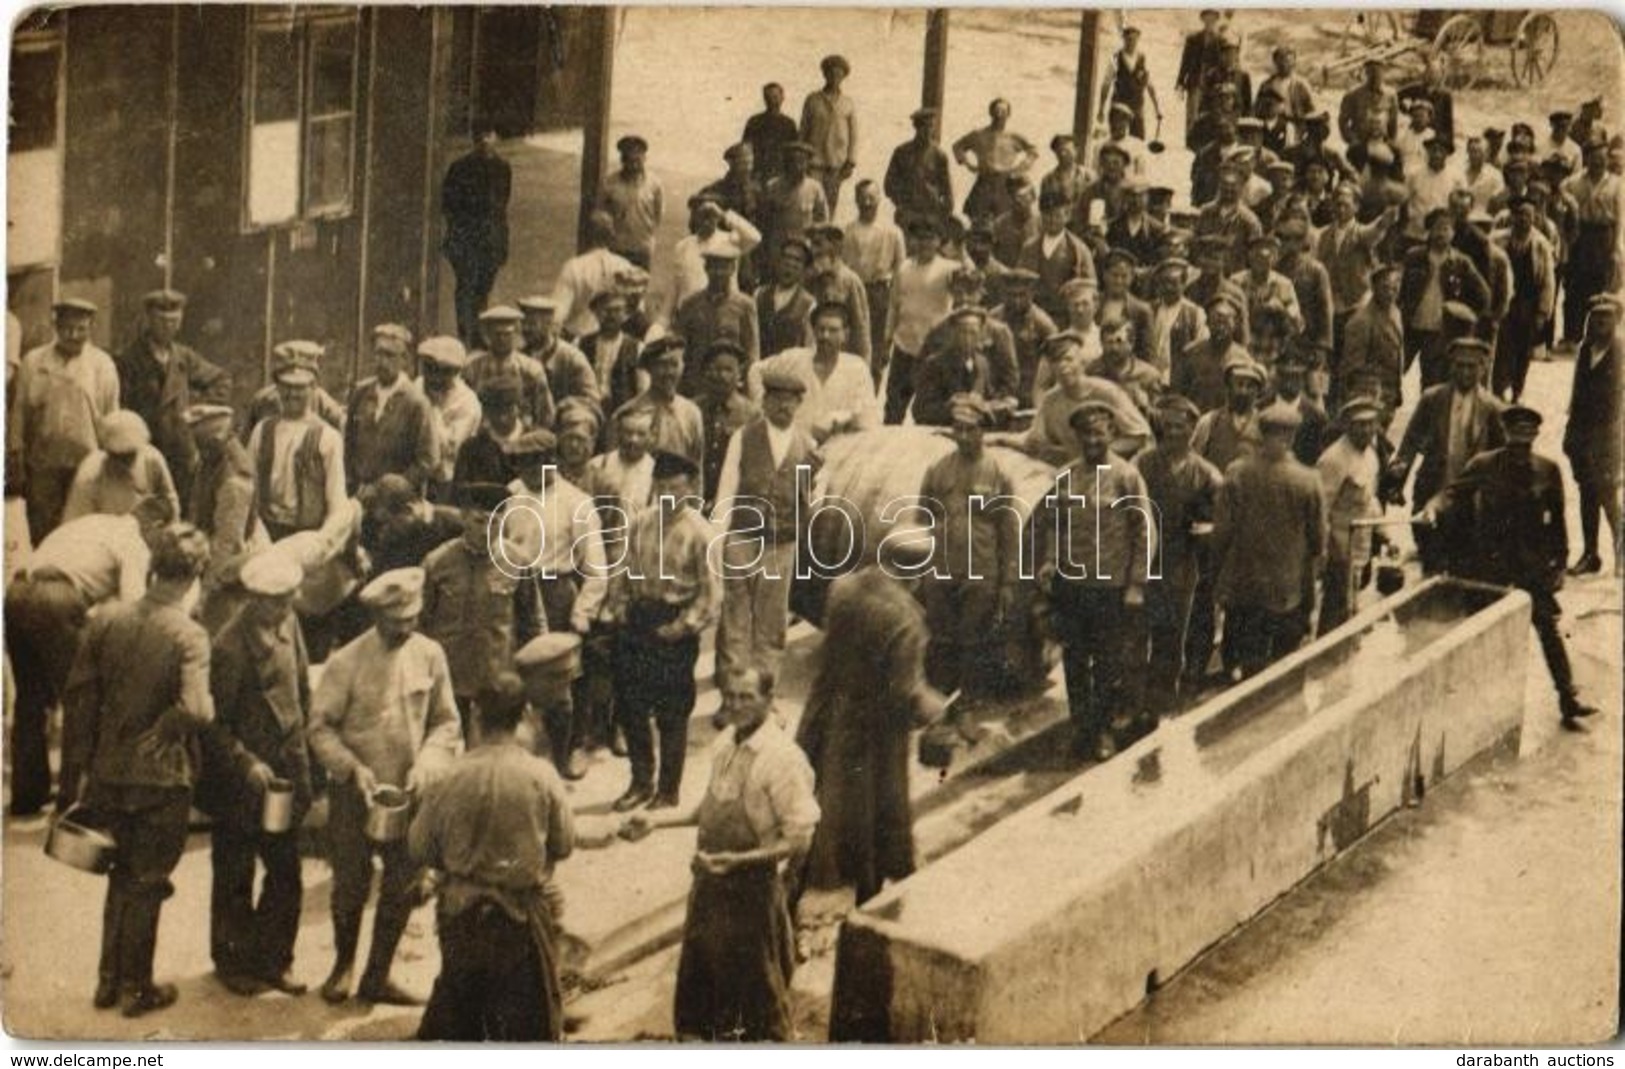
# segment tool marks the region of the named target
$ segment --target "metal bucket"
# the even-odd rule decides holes
[[[293,784],[288,779],[274,778],[267,785],[263,796],[261,820],[263,832],[275,834],[284,833],[291,829],[293,812]]]
[[[112,836],[103,831],[75,821],[72,816],[80,807],[74,806],[52,822],[44,848],[48,856],[62,863],[85,872],[98,875],[107,873],[112,866],[117,845]]]
[[[382,843],[396,842],[405,837],[410,823],[411,807],[411,796],[403,789],[390,785],[380,785],[368,800],[368,812],[364,828],[366,836],[375,842]]]

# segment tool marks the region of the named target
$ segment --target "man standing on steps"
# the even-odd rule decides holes
[[[508,253],[507,209],[511,193],[512,167],[496,153],[497,131],[489,122],[480,122],[474,127],[472,151],[450,164],[442,185],[441,203],[446,230],[442,247],[455,275],[455,302],[458,333],[466,345],[478,344],[478,314],[483,310]]]
[[[420,793],[456,753],[462,739],[446,656],[439,644],[417,632],[425,580],[422,568],[404,568],[382,574],[361,591],[360,600],[373,614],[375,626],[329,657],[313,698],[309,734],[310,749],[330,777],[330,814],[327,829],[329,859],[333,868],[332,906],[336,958],[320,993],[325,1001],[336,1004],[348,999],[364,909],[371,890],[374,853],[384,862],[368,962],[357,993],[364,1002],[414,1006],[422,1003],[388,978],[395,952],[416,901],[420,873],[402,840],[379,844],[366,837],[365,826],[371,798],[382,785]]]

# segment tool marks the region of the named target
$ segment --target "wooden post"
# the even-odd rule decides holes
[[[949,9],[938,8],[928,10],[921,106],[937,109],[936,127],[940,138],[944,99],[949,22]]]
[[[1093,96],[1098,75],[1097,56],[1099,12],[1085,8],[1081,13],[1080,26],[1080,44],[1074,115],[1074,132],[1081,157],[1088,158],[1090,139],[1094,121]]]
[[[592,34],[587,52],[588,75],[586,81],[589,96],[583,132],[578,223],[578,251],[585,249],[589,218],[594,208],[609,152],[609,130],[612,96],[615,38],[619,8],[607,6],[583,9],[592,26]]]

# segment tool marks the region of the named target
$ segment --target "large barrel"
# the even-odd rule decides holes
[[[843,573],[875,561],[878,548],[892,529],[917,526],[918,516],[902,506],[916,501],[928,467],[956,448],[944,430],[934,428],[889,426],[833,439],[826,445],[815,497],[843,503],[844,513],[831,508],[815,513],[808,535],[814,568],[839,562]],[[1048,669],[1036,582],[1020,582],[1014,616],[1024,624],[1013,629],[1005,650],[1006,678],[985,681],[976,689],[999,693],[1027,691],[1042,684]],[[1056,468],[1004,446],[989,448],[1011,482],[1025,542],[1030,541],[1030,519],[1035,506],[1053,489]],[[795,608],[814,621],[822,619],[822,588],[831,576],[798,584]],[[853,551],[849,530],[856,530],[861,544]]]

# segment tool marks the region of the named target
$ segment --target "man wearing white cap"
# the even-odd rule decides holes
[[[521,388],[521,424],[526,427],[551,425],[554,411],[554,399],[546,371],[540,362],[520,351],[519,342],[522,313],[510,305],[499,305],[480,312],[479,321],[488,349],[472,354],[463,375],[478,395],[495,379],[510,379],[518,382]]]
[[[733,341],[744,350],[746,369],[759,358],[760,340],[755,301],[739,293],[734,281],[738,259],[738,251],[732,244],[713,239],[713,243],[702,250],[707,281],[705,289],[688,297],[677,309],[672,321],[672,331],[686,343],[686,348],[697,354],[707,353],[714,342],[725,340]],[[686,398],[698,393],[698,370],[697,361],[686,366],[680,389]]]
[[[1351,615],[1355,607],[1351,600],[1351,577],[1359,575],[1371,558],[1372,529],[1355,529],[1352,522],[1382,515],[1378,496],[1381,465],[1374,445],[1378,431],[1380,402],[1370,397],[1356,397],[1344,404],[1338,415],[1345,432],[1323,452],[1316,464],[1328,523],[1327,555],[1322,575],[1322,591],[1317,633],[1323,635],[1340,625]]]
[[[364,832],[371,796],[384,785],[419,793],[451,761],[462,739],[446,655],[439,644],[417,632],[426,573],[420,568],[404,568],[381,574],[361,591],[361,603],[373,613],[375,626],[330,656],[312,701],[309,736],[312,753],[327,771],[331,782],[328,845],[334,876],[332,899],[336,961],[322,988],[323,999],[334,1004],[348,999],[363,912],[370,893],[374,853],[384,861],[379,900],[367,965],[357,993],[365,1001],[412,1005],[421,1001],[390,982],[388,972],[413,907],[419,872],[402,841],[375,844]]]
[[[479,431],[483,417],[480,399],[461,373],[467,364],[467,352],[461,341],[451,336],[436,336],[424,340],[416,347],[420,365],[419,387],[428,401],[435,424],[438,449],[436,462],[429,479],[429,496],[436,500],[448,499],[458,453],[464,443]]]
[[[218,978],[232,993],[249,996],[271,988],[297,996],[307,989],[290,975],[302,901],[302,883],[297,831],[311,803],[312,789],[306,733],[309,704],[308,657],[293,601],[305,574],[291,555],[267,550],[249,559],[240,568],[239,583],[249,600],[213,639],[210,679],[217,718],[203,734],[204,769],[197,791],[197,806],[214,817],[211,847],[210,947]],[[275,833],[263,828],[264,800],[274,792],[288,794],[291,811],[286,829]],[[256,859],[265,868],[257,905],[254,892]]]
[[[273,542],[300,531],[321,529],[329,520],[344,514],[346,501],[344,443],[338,431],[317,417],[311,406],[317,376],[309,367],[293,364],[276,373],[279,412],[255,425],[246,449],[254,464],[258,514]]]
[[[62,513],[63,522],[92,513],[124,514],[144,497],[157,496],[169,501],[173,513],[180,513],[177,491],[164,457],[151,443],[147,425],[136,413],[120,409],[102,419],[100,430],[103,448],[85,457],[76,470]]]
[[[318,343],[306,340],[293,340],[279,343],[273,347],[270,359],[271,381],[257,391],[251,399],[241,431],[245,436],[264,419],[280,412],[280,398],[276,379],[282,370],[292,367],[306,368],[316,376],[310,407],[317,417],[342,432],[346,416],[346,406],[325,390],[320,381],[320,366],[326,350]]]
[[[421,490],[439,459],[435,424],[428,402],[405,372],[413,335],[399,324],[381,324],[372,330],[372,347],[375,375],[357,385],[351,396],[345,428],[345,450],[347,489],[353,494],[388,473],[401,474]]]
[[[80,461],[98,448],[98,422],[120,407],[120,384],[113,358],[89,340],[97,306],[81,299],[64,299],[53,305],[55,340],[24,355],[12,389],[12,400],[7,435],[7,490],[21,493],[27,500],[30,535],[37,544],[60,522],[67,496]]]
[[[689,233],[675,245],[659,289],[659,302],[664,318],[669,318],[688,297],[704,289],[706,285],[703,250],[717,243],[731,243],[744,258],[761,242],[761,232],[744,216],[725,207],[719,194],[702,192],[689,199]]]
[[[584,399],[602,409],[601,392],[597,377],[583,349],[559,336],[557,326],[557,307],[549,296],[534,295],[519,299],[518,306],[523,316],[521,331],[523,353],[540,364],[545,374],[555,407],[573,397]]]

